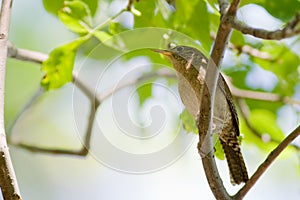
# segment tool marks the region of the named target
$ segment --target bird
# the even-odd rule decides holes
[[[244,183],[248,181],[248,175],[245,163],[242,155],[238,138],[240,134],[238,117],[230,90],[221,72],[219,75],[215,96],[213,123],[213,132],[218,134],[220,142],[224,151],[230,174],[230,180],[233,185]],[[154,49],[152,50],[163,55],[169,59],[177,73],[178,81],[178,90],[182,101],[187,110],[196,120],[199,113],[200,105],[202,96],[206,98],[210,98],[207,95],[203,96],[203,87],[207,87],[205,81],[205,77],[208,64],[208,59],[197,49],[193,47],[180,45],[172,48],[163,50],[161,49]]]

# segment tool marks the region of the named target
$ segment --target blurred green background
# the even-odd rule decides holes
[[[81,199],[129,199],[133,200],[144,199],[213,199],[204,174],[200,158],[196,149],[197,137],[190,134],[194,139],[185,153],[172,164],[152,173],[138,174],[124,173],[113,169],[100,162],[94,154],[84,158],[60,155],[35,154],[13,146],[10,149],[20,188],[24,199],[38,200]],[[300,43],[299,36],[279,42],[258,40],[250,36],[243,36],[234,30],[231,41],[237,47],[247,45],[271,55],[272,60],[258,58],[239,52],[235,49],[226,52],[224,61],[223,72],[230,76],[234,85],[239,88],[278,93],[296,99],[300,99],[299,71],[300,63]],[[58,89],[46,92],[28,109],[24,112],[8,135],[14,140],[45,147],[59,147],[75,149],[79,148],[86,123],[89,106],[86,98],[74,89],[73,84],[69,83]],[[194,39],[193,43],[188,39],[170,35],[165,42],[153,41],[153,35],[137,34],[134,44],[144,42],[148,45],[158,42],[163,48],[169,41],[197,46],[207,55],[212,44],[211,33],[215,33],[218,23],[218,17],[214,9],[214,1],[209,1],[209,5],[203,1],[192,0],[189,5],[184,1],[176,1],[176,11],[162,0],[141,1],[133,6],[143,15],[124,13],[107,26],[103,27],[103,31],[111,35],[124,31],[144,27],[156,27],[169,28],[188,35]],[[156,151],[169,143],[178,127],[180,114],[183,108],[178,99],[176,81],[162,78],[152,80],[149,94],[149,89],[134,96],[129,104],[128,115],[120,115],[121,119],[130,117],[139,123],[150,124],[149,113],[150,108],[158,104],[162,106],[167,114],[162,136],[149,142],[127,138],[118,131],[110,111],[112,99],[105,101],[98,112],[95,126],[100,126],[109,133],[107,136],[112,143],[126,151],[142,153]],[[134,73],[140,74],[171,66],[166,60],[148,50],[134,51],[124,55],[110,65],[108,72],[101,66],[107,66],[110,56],[118,54],[109,46],[103,46],[89,54],[92,49],[99,44],[99,40],[93,38],[82,46],[76,56],[75,69],[81,72],[80,76],[87,84],[101,92],[113,85],[137,66],[142,66],[142,70]],[[18,47],[43,52],[49,54],[54,48],[78,38],[78,34],[71,31],[54,15],[46,11],[41,0],[13,1],[11,25],[9,40]],[[245,199],[300,199],[299,149],[289,148],[271,166],[251,190]],[[22,108],[40,86],[40,81],[44,74],[40,65],[8,59],[5,104],[5,122],[8,129]],[[299,106],[247,100],[250,111],[250,121],[259,132],[280,140],[299,124]],[[252,26],[275,30],[279,28],[293,16],[295,11],[300,10],[299,1],[288,0],[284,3],[276,3],[272,4],[267,1],[257,0],[255,5],[245,5],[251,1],[242,1],[244,6],[239,13],[238,17]],[[266,143],[252,134],[241,117],[241,131],[244,136],[242,149],[250,176],[265,158],[268,152],[276,146],[276,142]],[[99,24],[115,14],[127,5],[127,1],[118,0],[110,1],[106,0],[90,7],[95,8],[94,24]],[[234,187],[230,185],[226,162],[217,160],[225,184],[231,193],[237,191],[239,186]],[[116,103],[121,105],[122,98],[130,96],[135,86],[123,91]],[[97,131],[94,130],[95,137],[92,141],[92,152],[97,150],[97,145],[101,147],[101,141],[97,140]],[[160,85],[167,85],[169,94],[165,94]],[[141,134],[139,129],[135,129],[131,134]],[[299,137],[294,143],[300,147]],[[99,74],[103,75],[103,81],[98,78]]]

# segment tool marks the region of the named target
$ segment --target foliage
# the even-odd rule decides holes
[[[57,16],[68,29],[78,35],[79,39],[54,49],[50,54],[49,58],[43,65],[43,71],[46,73],[42,81],[42,85],[49,89],[59,88],[65,83],[72,80],[72,71],[77,50],[88,45],[95,46],[100,43],[110,50],[120,50],[120,41],[110,40],[116,35],[126,31],[146,27],[167,28],[188,35],[193,42],[170,36],[169,41],[177,43],[195,46],[203,51],[207,56],[212,44],[211,35],[216,35],[216,29],[219,23],[219,15],[215,6],[218,1],[193,0],[188,3],[183,0],[175,0],[176,4],[168,4],[165,0],[143,1],[134,2],[131,13],[133,17],[133,26],[129,27],[123,23],[112,19],[103,24],[94,25],[94,17],[98,7],[98,1],[76,0],[71,1],[55,0],[43,0],[44,6],[48,12]],[[295,95],[299,80],[299,70],[300,58],[288,42],[274,41],[253,40],[234,30],[230,41],[234,47],[231,51],[235,58],[223,71],[232,78],[232,83],[239,88],[276,93],[291,98]],[[241,130],[247,143],[253,143],[262,150],[269,151],[276,144],[283,139],[284,134],[277,123],[277,113],[283,106],[283,102],[272,103],[254,100],[246,100],[250,110],[249,122],[261,135],[268,134],[272,142],[264,142],[259,135],[254,135],[242,120]],[[263,7],[272,15],[283,22],[289,21],[300,8],[300,4],[298,0],[273,1],[261,0],[250,1],[244,0],[242,6],[253,3]],[[270,89],[263,86],[254,86],[246,82],[247,78],[252,78],[251,73],[258,68],[264,72],[268,71],[276,80]],[[152,96],[152,84],[141,86],[137,85],[140,104],[142,106],[145,101]],[[180,117],[186,130],[190,132],[197,132],[191,118],[184,110]],[[263,54],[269,55],[268,60],[241,50],[244,46],[248,46]],[[142,50],[143,55],[156,62],[166,63],[160,56]],[[124,57],[128,59],[142,54],[136,52]],[[119,13],[115,13],[116,17],[125,12],[129,12],[125,8]],[[121,43],[127,45],[121,37]],[[299,38],[292,41],[299,43]],[[106,59],[100,55],[99,59]],[[84,47],[83,52],[88,53]],[[151,70],[157,70],[154,66]],[[97,37],[97,41],[92,38]]]

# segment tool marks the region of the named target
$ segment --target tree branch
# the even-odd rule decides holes
[[[86,85],[77,77],[77,73],[75,70],[73,73],[73,81],[74,85],[80,89],[89,99],[91,103],[90,113],[88,123],[84,140],[82,148],[78,150],[67,150],[63,149],[51,148],[37,147],[33,145],[24,144],[24,143],[10,141],[11,144],[19,147],[23,148],[32,152],[38,152],[42,153],[57,154],[76,155],[83,156],[87,155],[90,144],[91,133],[95,115],[96,109],[100,103],[97,98],[95,100],[93,91]],[[31,62],[41,64],[48,58],[48,55],[38,52],[25,49],[17,48],[11,43],[9,43],[8,48],[8,56],[19,60]],[[11,126],[10,131],[24,110],[28,109],[36,100],[42,93],[38,92],[24,107],[17,117]],[[40,87],[39,91],[43,91]]]
[[[246,99],[250,99],[263,101],[274,102],[282,102],[285,104],[287,104],[300,105],[300,101],[293,99],[287,96],[283,96],[279,94],[273,93],[261,92],[249,90],[240,89],[234,86],[231,82],[227,76],[224,76],[228,85],[233,96],[240,98]]]
[[[222,60],[228,41],[231,32],[231,28],[228,24],[228,18],[236,15],[236,11],[239,4],[239,0],[233,0],[229,7],[227,12],[225,12],[228,2],[219,0],[220,7],[221,13],[221,21],[218,30],[216,38],[208,64],[207,69],[205,80],[206,85],[203,89],[201,102],[200,109],[200,114],[197,119],[197,123],[199,134],[199,138],[198,149],[199,153],[202,158],[203,165],[209,185],[216,199],[231,199],[225,188],[221,179],[215,162],[214,155],[214,151],[212,141],[212,129],[214,108],[215,96],[220,70],[220,67]]]
[[[1,5],[0,24],[0,185],[2,193],[4,200],[10,200],[21,199],[21,195],[19,189],[16,177],[10,155],[6,140],[6,137],[4,121],[4,106],[5,74],[6,69],[7,47],[8,33],[9,31],[10,17],[12,2],[12,0],[3,0]]]
[[[48,59],[48,55],[46,54],[41,53],[36,51],[33,51],[25,49],[17,48],[10,42],[8,42],[8,57],[17,59],[18,60],[27,61],[35,63],[40,64],[47,59]]]
[[[285,38],[294,36],[300,33],[300,12],[298,12],[294,18],[282,29],[280,30],[270,31],[251,27],[238,20],[237,20],[235,16],[232,16],[229,20],[232,27],[233,28],[245,34],[248,34],[253,36],[256,37],[269,40],[279,40]]]
[[[227,9],[228,9],[230,5],[229,0],[218,0],[220,9],[220,12],[221,16],[225,15],[227,11]]]
[[[264,162],[260,165],[256,171],[248,181],[240,190],[234,197],[235,200],[239,200],[242,199],[253,186],[261,176],[272,163],[288,145],[296,138],[300,135],[300,126],[299,126],[291,133],[274,149],[268,156]]]
[[[131,86],[142,82],[156,77],[161,77],[177,79],[177,76],[168,69],[161,69],[151,73],[145,74],[141,76],[131,80],[118,85],[115,89],[109,89],[109,90],[104,92],[101,94],[97,95],[98,102],[99,101],[103,101],[117,91],[118,91],[129,86]]]
[[[275,60],[269,53],[260,51],[259,50],[248,45],[239,46],[235,46],[233,43],[229,43],[228,47],[232,50],[236,50],[238,55],[241,53],[244,53],[249,55],[250,56],[256,57],[258,58],[272,62],[276,61]]]
[[[240,0],[232,0],[232,1],[228,10],[227,15],[230,16],[231,15],[236,16],[237,11],[239,6]]]
[[[34,145],[24,144],[26,143],[10,141],[11,144],[18,147],[22,148],[35,153],[40,153],[57,154],[74,155],[81,156],[85,156],[88,154],[90,147],[90,143],[92,131],[93,123],[94,125],[95,115],[96,111],[98,107],[99,106],[95,107],[95,102],[93,97],[87,93],[91,90],[86,90],[85,86],[78,84],[74,84],[80,88],[89,99],[90,101],[90,112],[84,138],[83,143],[81,148],[77,150],[73,150],[63,149],[54,148],[38,147]],[[30,101],[30,102],[26,108],[30,107],[35,101]],[[19,115],[23,114],[21,112]]]
[[[269,53],[260,51],[257,49],[248,45],[238,46],[240,45],[234,45],[233,43],[229,42],[228,44],[228,48],[231,50],[237,51],[237,53],[238,55],[242,53],[244,53],[250,56],[255,57],[262,59],[267,60],[271,62],[274,62],[275,60]],[[215,40],[216,36],[213,34],[210,35],[210,36],[212,40]]]
[[[20,112],[19,111],[16,117],[15,117],[10,125],[6,129],[8,133],[11,133],[12,129],[15,125],[16,123],[20,118],[22,114],[23,113],[36,102],[37,99],[45,92],[44,88],[39,87],[34,94],[29,100],[22,108]],[[7,141],[10,142],[10,140]]]

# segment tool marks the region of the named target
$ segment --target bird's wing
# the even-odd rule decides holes
[[[232,113],[232,119],[234,124],[236,128],[237,136],[241,135],[240,134],[239,129],[239,122],[237,112],[234,104],[232,95],[230,90],[224,78],[221,73],[220,73],[218,81],[218,84],[221,89],[221,90],[226,97],[227,102],[230,108],[230,110]]]

